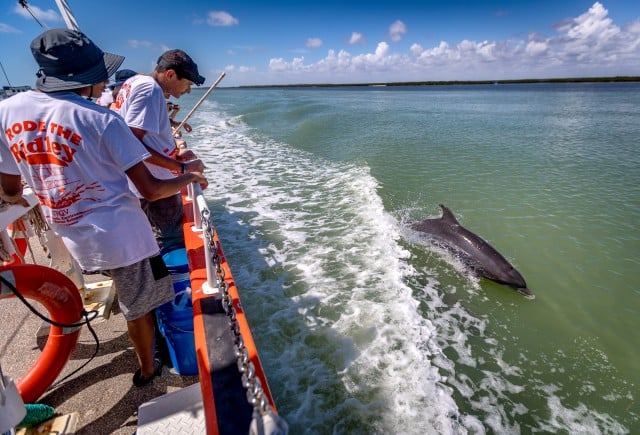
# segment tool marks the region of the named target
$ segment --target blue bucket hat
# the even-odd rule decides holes
[[[113,89],[114,88],[123,85],[125,81],[126,81],[131,77],[132,77],[138,74],[134,71],[129,69],[121,69],[123,70],[118,70],[115,74],[115,81],[114,83],[109,85],[109,87]]]
[[[52,29],[44,32],[31,42],[31,49],[33,56],[40,68],[37,73],[36,88],[44,92],[52,92],[76,89],[106,81],[118,68],[124,60],[123,56],[104,52],[98,47],[85,35],[81,32],[68,29]]]

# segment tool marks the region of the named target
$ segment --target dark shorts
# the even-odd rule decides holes
[[[140,200],[141,207],[147,216],[152,228],[155,237],[161,249],[166,252],[174,248],[184,246],[183,229],[183,208],[181,194],[177,194],[172,196],[155,201]]]
[[[127,321],[132,321],[150,312],[159,306],[174,299],[174,292],[171,278],[162,257],[158,255],[124,267],[106,271],[113,281],[117,293],[120,309]]]

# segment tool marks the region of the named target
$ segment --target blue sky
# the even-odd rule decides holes
[[[107,2],[67,0],[81,29],[104,50],[126,56],[123,67],[150,73],[160,53],[167,49],[180,47],[192,56],[210,85],[224,70],[227,75],[219,86],[318,83],[342,83],[539,78],[640,75],[640,0],[482,1],[407,1],[347,0],[313,1],[221,1],[111,0]],[[37,68],[29,50],[30,41],[44,29],[16,1],[2,0],[0,4],[0,60],[12,85],[33,85]],[[54,0],[34,0],[27,2],[40,21],[50,28],[65,27]],[[8,84],[4,74],[0,74],[0,85]]]

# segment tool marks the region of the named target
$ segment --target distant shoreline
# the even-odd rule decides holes
[[[225,88],[230,89],[237,88],[241,89],[262,88],[290,88],[311,87],[315,88],[332,87],[383,87],[406,86],[435,86],[458,85],[490,85],[513,84],[540,83],[576,83],[619,82],[640,82],[640,76],[615,76],[611,77],[596,77],[574,78],[523,79],[501,80],[471,80],[465,81],[461,80],[443,81],[424,81],[402,82],[382,82],[339,84],[295,84],[273,85],[245,85]]]

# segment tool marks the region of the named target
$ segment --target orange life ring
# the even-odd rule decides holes
[[[28,264],[10,265],[0,268],[0,275],[6,280],[12,283],[19,293],[26,298],[35,300],[45,306],[52,321],[63,324],[76,324],[82,319],[83,304],[78,289],[70,279],[58,271],[41,265]],[[29,371],[19,379],[16,385],[24,403],[34,403],[49,387],[55,380],[67,362],[76,345],[81,327],[65,328],[59,326],[51,325],[47,341],[39,357]],[[4,282],[0,282],[0,299],[15,296]]]

